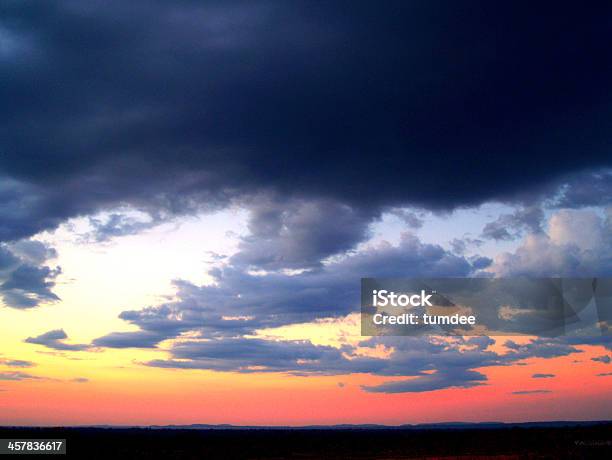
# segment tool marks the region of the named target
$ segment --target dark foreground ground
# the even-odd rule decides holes
[[[134,459],[151,458],[184,459],[365,459],[373,458],[380,459],[494,459],[499,460],[524,459],[591,458],[612,459],[612,422],[577,426],[537,426],[529,425],[498,427],[377,428],[293,429],[233,429],[103,428],[0,428],[0,438],[63,438],[67,440],[67,457],[82,459]],[[33,458],[29,455],[21,458]]]

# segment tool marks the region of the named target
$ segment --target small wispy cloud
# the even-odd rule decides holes
[[[0,365],[3,365],[8,367],[12,367],[27,368],[35,366],[36,364],[32,362],[24,360],[12,359],[0,359]]]
[[[0,380],[9,381],[33,380],[39,380],[43,378],[26,373],[20,372],[0,372]]]
[[[511,394],[518,395],[522,395],[541,394],[552,393],[552,391],[548,390],[539,389],[535,390],[521,390],[512,392]]]

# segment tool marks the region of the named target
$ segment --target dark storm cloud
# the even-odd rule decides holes
[[[64,351],[82,351],[87,349],[91,346],[84,344],[69,344],[64,342],[68,337],[64,330],[60,329],[52,330],[35,337],[29,337],[24,341],[27,343],[41,345],[52,349]]]
[[[612,67],[610,63],[609,20],[612,6],[603,3],[587,9],[556,3],[514,3],[400,2],[370,3],[253,2],[67,1],[54,2],[6,1],[0,7],[0,99],[0,240],[15,240],[57,225],[68,218],[123,204],[172,216],[201,207],[212,209],[265,190],[289,198],[315,200],[322,198],[364,210],[372,218],[382,208],[407,204],[444,209],[496,199],[524,199],[563,182],[572,173],[609,166]],[[575,191],[568,200],[600,199],[590,191]]]
[[[552,203],[554,206],[562,208],[578,208],[586,206],[609,206],[612,201],[612,170],[603,170],[587,178],[581,175],[576,176],[567,181],[561,189],[559,195]]]

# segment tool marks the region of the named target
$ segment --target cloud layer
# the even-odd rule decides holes
[[[3,2],[0,6],[0,152],[0,295],[8,307],[30,308],[59,299],[52,289],[61,269],[48,266],[54,251],[28,238],[77,216],[89,216],[94,242],[137,232],[174,217],[238,205],[249,212],[248,234],[240,236],[237,251],[211,271],[214,284],[201,286],[177,279],[175,300],[143,308],[134,305],[119,316],[135,328],[135,332],[111,332],[86,344],[71,344],[62,328],[25,339],[27,343],[67,352],[106,348],[166,347],[167,357],[146,363],[150,366],[244,372],[283,372],[297,375],[359,373],[402,378],[363,388],[371,392],[422,392],[454,387],[469,388],[487,383],[480,367],[513,363],[532,357],[554,357],[577,353],[582,342],[611,347],[606,337],[506,343],[507,354],[492,353],[487,338],[444,343],[431,339],[370,339],[355,347],[323,347],[307,341],[271,341],[253,336],[261,329],[344,316],[356,310],[360,277],[399,277],[606,275],[612,274],[611,213],[578,208],[610,205],[612,186],[609,122],[612,112],[609,24],[611,4],[578,10],[574,6],[535,4],[475,2],[468,8],[456,2],[351,2],[350,8],[333,3],[251,1],[191,2],[82,0],[59,2]],[[500,216],[481,229],[483,240],[522,240],[517,247],[497,256],[467,255],[467,246],[481,246],[482,240],[455,239],[450,250],[405,233],[397,245],[358,246],[371,236],[371,223],[391,211],[413,230],[423,227],[422,218],[404,206],[438,212],[495,201],[515,204],[516,211]],[[370,358],[359,351],[380,345],[391,350],[389,358]],[[143,212],[144,220],[111,211],[122,207]],[[11,371],[0,378],[18,380],[35,377]],[[548,390],[519,390],[515,394],[541,393]],[[104,220],[92,216],[109,211]],[[546,211],[556,210],[546,223]]]

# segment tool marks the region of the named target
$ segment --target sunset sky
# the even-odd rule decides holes
[[[544,337],[361,337],[358,294],[362,277],[612,277],[612,49],[609,45],[612,5],[576,11],[563,5],[474,2],[393,2],[149,1],[8,1],[0,6],[0,425],[178,424],[297,425],[353,423],[395,424],[463,421],[603,420],[612,418],[612,335]]]

